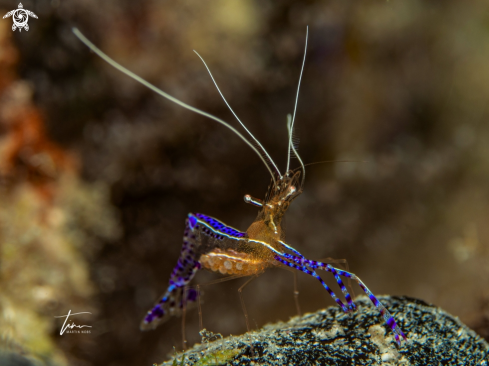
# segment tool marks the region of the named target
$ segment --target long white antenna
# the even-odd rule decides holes
[[[265,149],[258,140],[247,128],[244,124],[238,117],[225,98],[218,86],[209,68],[204,60],[197,51],[194,50],[194,51],[204,64],[216,88],[227,106],[232,113],[238,121],[258,145],[265,155],[268,160],[273,166],[276,171],[279,175],[280,177],[282,176],[278,168],[270,156]]]
[[[297,109],[299,93],[305,62],[307,49],[308,37],[308,25],[306,28],[306,37],[304,54],[302,66],[298,85],[297,90],[295,103],[293,115],[291,124],[290,125],[290,130],[293,131],[296,113]],[[290,162],[290,154],[292,143],[292,134],[290,134],[289,139],[288,155],[286,172],[290,171],[289,170]]]
[[[290,145],[294,153],[299,161],[303,171],[302,178],[301,186],[305,185],[304,184],[305,178],[305,166],[296,149],[294,145],[295,144]],[[293,132],[291,129],[291,124],[292,118],[290,114],[288,114],[287,117],[287,126],[289,137],[289,141],[292,141],[293,136]]]
[[[208,113],[187,104],[168,94],[122,66],[108,56],[98,48],[89,40],[76,28],[72,28],[73,33],[88,47],[100,57],[112,66],[140,83],[163,97],[184,108],[213,120],[227,127],[238,136],[255,151],[266,166],[270,173],[275,184],[276,181],[273,173],[266,161],[254,145],[233,127],[226,122]]]

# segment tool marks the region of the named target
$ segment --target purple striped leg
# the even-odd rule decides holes
[[[294,263],[292,263],[282,258],[278,255],[276,255],[275,260],[287,266],[303,272],[312,276],[319,280],[323,286],[328,292],[330,295],[335,301],[345,312],[349,311],[348,307],[343,304],[343,303],[329,287],[316,273],[315,271],[312,271],[308,269],[304,266]],[[296,258],[300,260],[297,256]]]
[[[326,264],[329,268],[330,272],[332,272],[334,276],[336,281],[345,297],[346,301],[347,301],[349,310],[353,311],[357,308],[352,298],[342,280],[335,269],[335,268],[328,264]],[[298,257],[293,256],[289,254],[284,253],[283,256],[297,263],[300,261],[301,266],[304,266],[305,264],[309,265],[308,260],[300,253],[295,249],[284,243],[284,242],[280,241],[281,245],[285,248],[289,250],[298,255]],[[318,268],[311,265],[309,266],[314,269]]]
[[[290,260],[292,260],[296,263],[300,263],[315,269],[320,269],[328,271],[334,274],[336,272],[338,275],[346,277],[356,281],[362,289],[367,295],[379,311],[387,324],[393,332],[396,340],[399,345],[401,344],[401,337],[406,341],[408,340],[392,316],[385,307],[373,294],[359,278],[354,274],[350,272],[335,268],[328,264],[316,261],[305,259],[300,257],[296,257],[291,255],[285,255]]]
[[[341,290],[344,295],[349,307],[350,311],[354,311],[356,308],[356,306],[349,293],[341,278],[335,268],[329,264],[325,264],[334,276]],[[319,267],[315,267],[315,269],[317,268]],[[318,268],[321,269],[323,268]]]

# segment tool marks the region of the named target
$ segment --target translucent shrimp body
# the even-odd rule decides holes
[[[74,34],[93,51],[114,67],[169,100],[189,110],[211,119],[227,127],[250,146],[265,164],[273,179],[264,200],[245,195],[245,202],[260,208],[258,216],[244,233],[214,218],[198,213],[189,214],[186,221],[182,249],[176,265],[170,277],[167,289],[145,316],[141,323],[141,330],[153,329],[173,316],[182,314],[186,306],[196,302],[198,294],[194,289],[184,291],[199,269],[205,269],[227,275],[255,275],[262,272],[269,267],[289,267],[307,274],[317,279],[332,298],[346,312],[353,311],[356,307],[341,278],[354,279],[370,299],[394,334],[399,345],[406,337],[394,319],[384,306],[355,274],[334,267],[329,264],[305,258],[301,253],[285,242],[282,220],[291,202],[302,193],[305,175],[305,167],[292,141],[300,83],[304,68],[306,51],[299,79],[293,116],[288,116],[287,123],[289,151],[288,152],[286,173],[282,176],[277,166],[263,147],[236,115],[224,97],[211,74],[212,79],[224,101],[238,121],[255,142],[256,146],[249,141],[232,126],[218,118],[185,103],[162,91],[120,65],[103,53],[75,28]],[[346,306],[316,272],[318,270],[330,272],[334,277],[346,301]],[[289,170],[291,152],[298,158],[302,171]]]

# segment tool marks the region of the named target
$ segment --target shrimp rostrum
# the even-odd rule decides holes
[[[305,168],[293,143],[293,132],[299,92],[305,61],[305,52],[299,79],[293,115],[288,115],[286,126],[288,130],[288,152],[286,173],[282,175],[270,156],[256,138],[248,130],[234,112],[222,94],[209,69],[200,55],[221,97],[241,125],[256,143],[251,142],[233,127],[219,118],[191,106],[162,91],[109,58],[78,31],[74,29],[75,35],[93,51],[114,67],[171,101],[185,108],[214,120],[230,129],[256,152],[271,174],[272,180],[265,198],[261,200],[247,195],[243,198],[246,202],[259,208],[259,213],[254,221],[244,233],[214,218],[200,213],[190,213],[186,219],[182,249],[176,265],[170,277],[167,289],[157,302],[147,313],[141,323],[141,330],[153,329],[174,315],[180,315],[187,305],[197,302],[197,290],[187,287],[199,269],[205,269],[223,274],[239,276],[257,275],[269,267],[285,266],[302,272],[316,278],[333,299],[345,312],[354,311],[356,306],[342,279],[346,278],[356,281],[378,310],[393,333],[398,344],[406,337],[392,316],[385,307],[356,275],[327,263],[308,259],[286,242],[282,224],[282,220],[291,202],[302,193],[305,179]],[[345,299],[344,303],[316,272],[320,270],[330,272],[334,277]],[[293,153],[300,164],[300,169],[290,169],[290,158]],[[305,48],[307,51],[307,35]]]

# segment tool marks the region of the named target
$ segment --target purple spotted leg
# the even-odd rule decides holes
[[[340,276],[346,277],[356,281],[362,289],[367,295],[379,311],[383,317],[388,326],[390,327],[394,334],[397,342],[400,346],[401,341],[401,337],[406,341],[408,340],[392,316],[385,307],[373,294],[359,278],[354,274],[350,272],[335,268],[328,264],[316,261],[306,259],[290,255],[286,255],[286,259],[292,260],[296,263],[301,263],[312,268],[316,269],[320,269],[328,271],[334,274],[336,272]]]
[[[331,265],[327,264],[328,267],[333,274],[337,283],[345,297],[348,304],[349,311],[353,311],[357,308],[352,298],[343,282],[341,278],[336,271]],[[283,255],[284,257],[292,260],[297,263],[299,259],[301,265],[302,266],[307,263],[308,265],[308,261],[302,254],[292,247],[281,241],[280,240],[281,245],[285,248],[291,251],[296,254],[299,258],[296,257],[289,254],[284,253]],[[316,269],[317,267],[310,266],[311,268]]]
[[[195,230],[196,222],[194,217],[189,216],[186,222],[183,244],[179,259],[171,274],[168,287],[166,291],[156,304],[147,313],[140,325],[141,330],[153,329],[160,323],[165,321],[172,316],[179,315],[184,311],[184,307],[195,303],[198,294],[194,288],[184,292],[185,287],[192,279],[197,271],[202,267],[198,260],[198,256],[195,251],[197,238]]]
[[[356,308],[356,306],[349,293],[341,278],[335,268],[329,264],[325,264],[333,275],[334,275],[335,279],[341,290],[344,295],[349,307],[350,311],[354,311]]]
[[[312,276],[319,280],[320,282],[330,295],[335,301],[345,312],[349,311],[348,307],[343,304],[343,303],[330,288],[316,273],[315,271],[312,271],[303,266],[302,265],[290,262],[282,258],[278,255],[276,255],[275,260],[287,266],[303,272]]]
[[[355,274],[342,270],[334,268],[338,274],[356,281],[362,289],[367,295],[379,311],[387,324],[391,329],[394,333],[396,341],[400,346],[401,342],[400,336],[406,341],[408,340],[392,316],[385,307],[373,294],[359,278]]]

